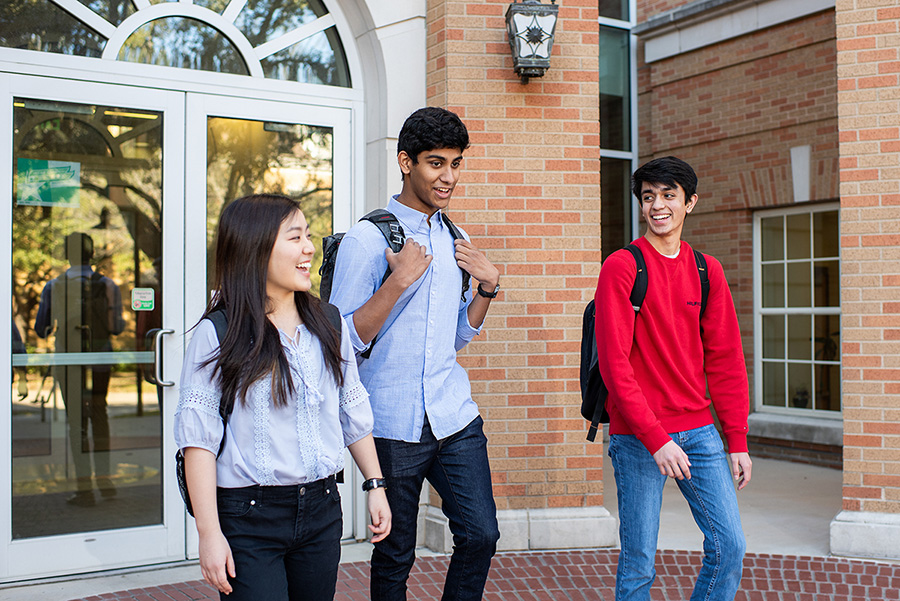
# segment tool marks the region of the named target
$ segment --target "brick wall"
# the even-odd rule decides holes
[[[754,209],[794,204],[790,148],[802,145],[811,145],[811,200],[835,200],[838,196],[838,148],[835,25],[833,12],[824,12],[649,64],[639,63],[639,133],[641,162],[671,153],[691,163],[699,174],[699,204],[685,224],[684,239],[721,260],[736,304],[752,387],[753,337],[753,301],[752,222]]]
[[[840,109],[841,270],[844,434],[844,510],[900,514],[900,375],[900,219],[896,219],[900,198],[900,61],[900,10],[894,1],[837,0],[838,98]]]
[[[585,422],[579,415],[578,366],[582,310],[593,294],[599,267],[599,217],[598,32],[596,0],[568,0],[561,4],[550,71],[524,86],[514,74],[505,29],[505,12],[510,0],[428,0],[427,103],[455,110],[469,127],[471,142],[450,212],[501,270],[503,291],[489,313],[483,334],[461,354],[486,425],[498,509],[601,506],[602,502],[602,445],[585,443]]]

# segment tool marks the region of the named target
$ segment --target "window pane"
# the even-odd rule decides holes
[[[818,212],[813,214],[813,227],[814,257],[839,257],[839,219],[837,211],[828,211],[826,212]]]
[[[784,240],[783,236],[784,220],[782,216],[761,219],[761,256],[763,261],[783,260]]]
[[[788,307],[811,307],[811,283],[810,264],[806,262],[800,263],[789,263],[787,266],[788,288]]]
[[[322,238],[333,233],[332,187],[333,169],[333,131],[330,127],[212,117],[208,121],[207,201],[208,285],[212,286],[215,281],[214,237],[221,212],[227,204],[244,195],[263,193],[283,194],[298,200],[311,230],[313,242],[317,249],[311,268],[313,292],[317,294],[320,278],[318,270],[322,260],[321,246]]]
[[[811,316],[807,315],[787,315],[788,325],[788,359],[803,360],[808,361],[812,359],[812,354]]]
[[[120,25],[125,19],[135,12],[135,9],[132,0],[78,0],[83,4],[88,7],[94,12],[116,26]]]
[[[785,396],[785,364],[780,362],[763,362],[763,404],[767,406],[786,407]]]
[[[816,337],[815,340],[815,359],[818,361],[839,361],[841,357],[840,354],[840,316],[836,315],[818,315],[814,317]]]
[[[807,409],[811,408],[812,373],[811,364],[803,363],[798,364],[792,363],[788,365],[788,384],[789,406],[794,408]]]
[[[244,33],[254,46],[277,38],[328,13],[320,1],[316,0],[248,0],[235,21],[235,26]],[[194,0],[195,4],[207,3],[211,4],[228,5],[224,0]],[[212,8],[217,12],[222,12],[224,5],[220,8]]]
[[[629,0],[599,0],[599,15],[602,17],[621,20],[629,20]]]
[[[630,56],[629,31],[609,27],[601,26],[599,40],[599,84],[600,92],[601,148],[625,151],[631,151],[630,136],[630,103]]]
[[[196,20],[179,17],[170,17],[152,21],[138,28],[123,45],[118,58],[124,61],[244,75],[248,74],[247,68],[238,52],[234,49],[230,41],[218,31],[207,25]]]
[[[632,212],[632,198],[629,187],[630,183],[631,161],[603,157],[601,161],[601,249],[603,261],[613,252],[621,248],[632,240],[631,222]]]
[[[763,357],[773,359],[783,359],[785,351],[785,317],[782,315],[767,315],[762,317]]]
[[[814,263],[815,293],[815,307],[836,307],[840,306],[839,269],[839,263],[836,259],[832,261],[818,261]]]
[[[260,61],[267,78],[295,81],[309,83],[350,87],[349,71],[338,36],[333,26],[325,31],[318,33]],[[336,48],[340,51],[336,52],[332,48]]]
[[[815,365],[816,383],[816,409],[822,410],[841,411],[840,365]]]
[[[810,257],[810,215],[806,213],[795,215],[790,215],[786,217],[787,231],[787,259],[804,259]]]
[[[45,52],[94,57],[100,57],[106,41],[102,36],[87,27],[67,12],[47,0],[38,0],[34,2],[8,1],[0,2],[0,46]]]
[[[163,113],[132,107],[64,103],[35,98],[16,98],[12,104],[13,128],[18,132],[13,149],[14,189],[9,209],[12,219],[13,370],[18,379],[11,408],[11,532],[14,539],[162,524],[162,423],[157,388],[151,381],[153,355],[146,334],[159,326],[162,313],[162,218]],[[156,300],[154,305],[137,310],[129,301],[131,292],[138,290]]]
[[[767,265],[762,265],[762,302],[764,307],[784,307],[784,265],[780,263],[779,264]]]

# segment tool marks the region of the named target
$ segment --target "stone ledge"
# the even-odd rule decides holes
[[[843,443],[843,424],[841,419],[821,418],[760,412],[756,412],[749,415],[748,423],[751,435],[755,437],[802,442],[821,445],[841,447]]]
[[[900,514],[889,514],[870,512],[841,511],[830,524],[830,549],[832,554],[840,556],[886,559],[900,559],[900,547],[897,543],[900,539]]]
[[[613,547],[617,540],[617,520],[603,507],[573,508],[525,509],[498,511],[498,521],[501,535],[497,551],[569,549]],[[434,551],[446,553],[452,552],[453,543],[447,520],[439,508],[425,507],[425,546]]]

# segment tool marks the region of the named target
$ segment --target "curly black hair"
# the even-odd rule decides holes
[[[437,107],[426,107],[417,110],[410,115],[404,123],[399,134],[397,152],[405,152],[415,164],[420,153],[428,150],[451,148],[463,151],[469,146],[469,137],[466,127],[456,114],[448,110]]]

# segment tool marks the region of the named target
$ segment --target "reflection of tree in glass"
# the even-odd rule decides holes
[[[94,241],[93,267],[124,289],[123,297],[144,279],[156,278],[154,260],[161,255],[160,221],[161,158],[160,119],[138,120],[108,115],[122,111],[105,107],[81,106],[77,114],[15,108],[16,157],[74,162],[81,166],[81,185],[77,207],[15,205],[13,211],[13,310],[28,327],[22,332],[30,349],[39,344],[31,329],[44,283],[68,269],[60,244],[66,234],[76,231],[88,233]],[[125,311],[126,330],[113,343],[120,349],[134,349],[133,313]]]
[[[80,56],[99,57],[105,44],[105,39],[66,12],[48,0],[17,0],[0,2],[0,46]],[[119,15],[119,22],[132,8],[129,0],[108,0],[104,2],[93,2],[109,6],[109,12],[100,14],[112,21],[111,15]]]
[[[321,238],[332,233],[332,133],[330,128],[217,118],[210,118],[208,127],[207,222],[209,260],[208,283],[214,282],[214,235],[219,216],[226,203],[248,194],[263,193],[284,194],[298,200],[311,227],[317,251],[321,250]],[[317,269],[321,261],[321,252],[317,252],[313,263],[314,289],[318,289]]]
[[[138,28],[123,45],[118,58],[125,61],[182,68],[247,75],[248,71],[241,57],[227,37],[205,23],[182,17],[171,17],[152,21]]]

